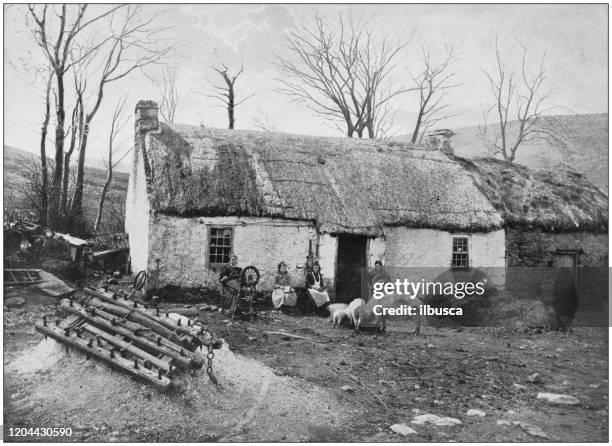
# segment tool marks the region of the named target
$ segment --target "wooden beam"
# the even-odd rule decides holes
[[[183,324],[179,325],[177,321],[166,316],[161,311],[158,316],[155,310],[145,309],[142,305],[138,307],[134,307],[134,301],[116,298],[111,294],[97,291],[87,287],[84,291],[106,301],[115,305],[118,305],[148,317],[154,321],[165,326],[174,331],[191,336],[201,341],[200,336],[200,330],[196,327],[184,325]]]
[[[158,358],[123,340],[118,337],[111,334],[96,327],[89,323],[86,323],[81,327],[86,331],[105,340],[109,343],[140,358],[144,361],[147,361],[151,364],[167,373],[170,371],[171,363],[162,361]]]
[[[61,304],[61,309],[65,310],[86,320],[92,324],[130,339],[138,346],[151,352],[155,352],[167,356],[173,360],[174,365],[180,368],[201,368],[204,362],[204,358],[196,353],[188,350],[160,336],[156,336],[156,340],[152,340],[142,334],[138,334],[131,329],[124,326],[127,322],[132,326],[136,326],[142,329],[141,325],[125,321],[112,324],[111,320],[115,318],[113,315],[99,309],[95,309],[95,315],[74,301],[72,306],[64,300]]]
[[[108,312],[137,323],[156,332],[163,337],[164,337],[179,345],[184,345],[191,340],[183,339],[176,333],[164,326],[142,314],[131,309],[116,305],[97,299],[92,299],[90,302],[92,306],[98,307]]]

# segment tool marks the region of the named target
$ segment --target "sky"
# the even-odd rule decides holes
[[[440,123],[440,127],[453,128],[482,124],[482,112],[493,104],[490,89],[483,71],[494,69],[496,37],[508,63],[517,60],[519,40],[528,46],[528,61],[531,65],[545,54],[547,102],[552,114],[604,113],[608,108],[608,50],[607,5],[553,4],[513,4],[351,5],[245,4],[221,5],[190,4],[186,5],[142,5],[142,15],[152,17],[164,40],[177,48],[163,61],[176,71],[179,98],[175,122],[221,128],[227,127],[226,111],[215,100],[207,96],[219,76],[211,68],[222,62],[235,71],[244,63],[244,72],[236,84],[237,98],[254,95],[236,110],[236,129],[256,129],[255,119],[266,120],[282,132],[342,137],[335,123],[318,115],[282,92],[281,73],[275,64],[276,57],[288,57],[286,34],[306,27],[315,10],[329,20],[340,14],[350,14],[362,20],[375,37],[389,36],[390,41],[406,43],[395,66],[393,78],[396,84],[409,86],[410,74],[420,71],[419,51],[422,46],[429,48],[434,58],[442,56],[445,44],[454,44],[458,56],[454,68],[459,86],[450,91],[446,98],[452,118]],[[44,81],[31,70],[41,59],[41,54],[26,26],[26,5],[4,5],[4,144],[34,152],[38,151],[43,108]],[[92,123],[87,164],[95,164],[105,157],[112,113],[119,99],[126,99],[125,124],[116,144],[128,151],[133,138],[133,107],[139,99],[159,100],[159,89],[153,80],[160,78],[162,67],[154,65],[107,86],[100,111]],[[408,93],[396,99],[393,105],[396,111],[392,134],[412,133],[418,105],[416,93]],[[95,86],[98,73],[93,66],[88,81]],[[92,13],[109,5],[91,6]],[[102,33],[107,24],[103,23],[95,31]],[[91,104],[91,93],[86,100]]]

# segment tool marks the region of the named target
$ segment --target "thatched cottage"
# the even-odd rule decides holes
[[[496,267],[503,269],[515,244],[507,241],[508,222],[547,232],[549,220],[564,222],[553,227],[589,239],[589,250],[606,238],[607,212],[597,206],[607,206],[605,194],[589,190],[589,199],[584,203],[571,196],[550,197],[555,206],[551,219],[545,211],[533,211],[530,206],[546,207],[544,202],[519,202],[516,209],[505,203],[507,192],[496,187],[512,187],[511,181],[499,186],[490,183],[494,174],[488,170],[503,169],[490,162],[467,162],[446,154],[409,145],[348,138],[329,138],[235,130],[222,130],[159,122],[156,103],[142,100],[136,106],[135,148],[126,207],[126,228],[130,241],[132,269],[150,271],[150,289],[170,284],[185,287],[217,287],[218,270],[234,252],[243,266],[253,264],[262,272],[261,290],[269,288],[280,260],[287,262],[290,271],[299,281],[308,255],[318,260],[329,285],[339,300],[360,294],[360,283],[354,272],[381,259],[389,267],[432,267],[445,269],[454,266]],[[531,176],[521,188],[538,188],[543,179]],[[557,193],[552,186],[541,191]]]

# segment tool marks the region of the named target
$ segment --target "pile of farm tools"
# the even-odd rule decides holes
[[[175,314],[164,313],[157,309],[149,308],[133,299],[131,295],[84,288],[70,298],[61,300],[60,308],[68,316],[63,319],[48,320],[45,316],[42,322],[35,326],[37,331],[65,345],[67,349],[73,347],[90,357],[101,361],[112,367],[119,369],[160,389],[165,390],[180,386],[175,376],[180,370],[201,368],[206,361],[207,372],[211,380],[216,384],[216,379],[212,370],[214,351],[222,346],[211,332],[197,322]]]

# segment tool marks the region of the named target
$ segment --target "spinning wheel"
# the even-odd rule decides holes
[[[232,312],[232,317],[251,319],[256,317],[257,312],[255,308],[255,288],[261,277],[257,268],[253,266],[248,266],[243,269],[240,278],[241,288],[234,300],[231,310]]]
[[[138,272],[133,281],[133,286],[134,290],[138,290],[139,291],[143,290],[144,286],[145,286],[147,277],[146,276],[146,271],[142,271]]]
[[[253,266],[246,266],[242,271],[240,279],[242,286],[247,287],[255,287],[260,279],[260,274],[257,268]]]

